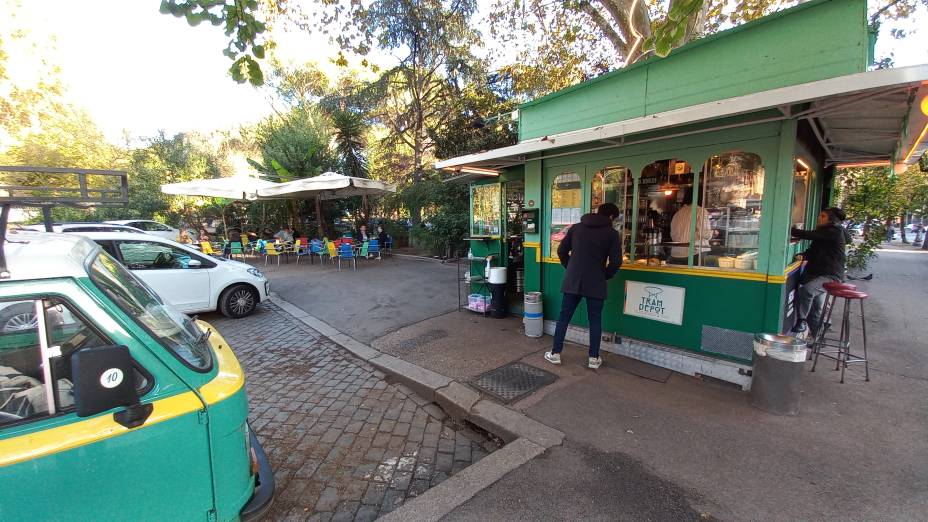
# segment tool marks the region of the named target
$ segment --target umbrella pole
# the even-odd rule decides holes
[[[321,200],[319,196],[316,196],[315,201],[317,224],[318,234],[320,238],[325,236],[325,230],[324,230],[322,210]]]
[[[226,221],[225,213],[227,205],[221,205],[221,218],[223,226],[223,233],[228,239],[229,235],[228,228]]]

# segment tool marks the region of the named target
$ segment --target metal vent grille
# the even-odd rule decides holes
[[[529,394],[542,387],[553,382],[557,379],[556,375],[533,366],[518,362],[514,362],[482,374],[472,380],[471,384],[482,391],[504,402],[509,403]]]
[[[753,344],[753,334],[739,331],[704,325],[702,329],[702,350],[714,353],[728,356],[748,361],[752,360]]]

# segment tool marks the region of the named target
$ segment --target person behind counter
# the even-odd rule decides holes
[[[791,236],[798,239],[811,240],[811,244],[807,250],[801,254],[806,263],[800,279],[800,284],[797,315],[797,322],[793,330],[797,337],[805,338],[810,336],[814,338],[820,326],[825,296],[824,283],[843,280],[846,260],[845,251],[846,244],[851,240],[847,231],[838,225],[846,218],[844,211],[838,208],[831,207],[822,210],[818,216],[816,229],[809,231],[791,228]]]
[[[619,270],[622,260],[621,237],[611,224],[623,213],[613,203],[606,203],[599,206],[596,213],[587,214],[581,217],[580,223],[571,226],[556,251],[561,263],[566,269],[561,290],[563,294],[561,311],[557,323],[552,351],[545,353],[545,360],[556,365],[561,363],[560,356],[569,323],[582,298],[586,298],[587,303],[590,338],[588,368],[598,369],[603,363],[599,353],[602,326],[601,319],[604,302],[607,296],[607,280],[612,278]]]
[[[683,192],[683,205],[674,215],[671,221],[671,240],[675,243],[684,243],[689,244],[691,240],[692,210],[693,191],[692,187],[686,187]],[[712,234],[708,212],[703,207],[696,205],[696,223],[695,232],[696,238],[694,255],[711,250],[709,243]],[[668,263],[688,265],[689,246],[672,246]]]

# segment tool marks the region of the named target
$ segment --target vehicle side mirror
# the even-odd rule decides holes
[[[187,264],[188,268],[201,268],[203,263],[199,260],[195,259],[190,259]]]
[[[81,349],[71,355],[71,375],[76,409],[79,417],[91,416],[114,408],[139,404],[139,397],[135,387],[134,371],[127,346],[112,345]]]

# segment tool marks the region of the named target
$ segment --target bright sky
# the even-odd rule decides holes
[[[55,52],[48,59],[61,67],[61,79],[69,90],[69,99],[88,110],[97,123],[111,140],[120,142],[125,128],[133,138],[151,136],[161,129],[170,134],[187,130],[207,131],[234,128],[257,120],[271,112],[266,93],[250,86],[237,84],[228,77],[230,62],[221,52],[228,41],[221,30],[205,24],[191,29],[183,19],[159,14],[159,0],[23,0],[17,25],[27,27],[38,41],[56,37]],[[329,60],[337,54],[323,36],[308,37],[303,33],[278,34],[279,54],[287,61],[317,61],[327,72],[334,73],[336,69]],[[912,36],[900,42],[890,39],[887,28],[882,31],[877,54],[881,56],[893,51],[897,67],[928,62],[928,50],[923,35]],[[923,5],[907,26],[915,28],[915,19],[925,21],[928,15]],[[391,62],[390,56],[381,56],[375,59],[383,65]],[[29,68],[29,62],[19,66]]]

